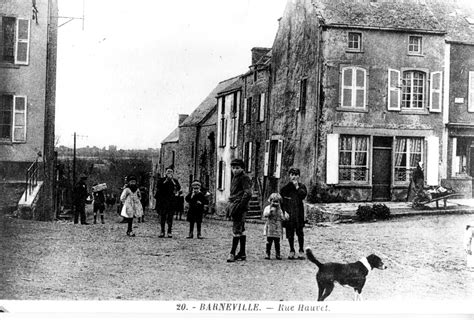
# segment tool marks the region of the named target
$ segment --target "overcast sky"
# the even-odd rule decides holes
[[[271,47],[277,31],[278,21],[284,11],[286,0],[186,0],[176,1],[154,0],[85,0],[85,29],[79,19],[59,27],[56,115],[56,134],[59,138],[59,145],[73,146],[73,132],[83,137],[77,139],[78,147],[89,145],[101,147],[115,145],[123,149],[159,147],[162,140],[177,126],[179,113],[190,114],[219,82],[247,71],[251,61],[251,48],[256,46]],[[59,16],[82,16],[82,0],[59,0]],[[66,21],[60,18],[60,24]]]

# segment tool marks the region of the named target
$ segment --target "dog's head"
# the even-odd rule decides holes
[[[381,258],[374,254],[370,254],[372,255],[367,256],[367,260],[370,265],[372,268],[373,269],[375,268],[383,270],[387,268],[382,261]]]

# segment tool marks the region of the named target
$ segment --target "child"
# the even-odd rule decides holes
[[[303,201],[307,194],[307,190],[305,185],[299,182],[300,178],[300,170],[296,168],[291,168],[289,171],[289,175],[290,181],[280,191],[280,195],[283,197],[284,201],[283,209],[289,213],[289,219],[286,225],[286,236],[289,242],[290,252],[288,259],[295,259],[294,236],[296,232],[298,238],[299,250],[298,259],[302,260],[305,259],[304,246],[304,234],[303,230],[304,226],[304,206]]]
[[[138,189],[136,178],[133,176],[129,176],[128,183],[121,195],[120,199],[123,204],[121,214],[125,219],[128,226],[126,234],[131,237],[135,237],[132,227],[134,217],[140,218],[143,214],[143,209],[140,200],[140,193]]]
[[[202,240],[201,231],[201,226],[204,210],[204,206],[208,204],[208,201],[205,196],[201,191],[201,183],[195,179],[191,185],[192,191],[186,196],[185,200],[189,203],[189,208],[187,216],[187,220],[190,224],[188,239],[193,238],[193,233],[194,225],[196,222],[197,228],[197,238]]]
[[[468,270],[473,271],[474,271],[474,258],[473,254],[474,244],[473,238],[474,232],[474,226],[472,225],[468,225],[466,226],[465,239],[465,244],[466,248],[465,248],[467,255],[467,266]]]
[[[138,223],[142,222],[142,223],[146,221],[144,221],[144,217],[146,210],[147,206],[148,208],[149,198],[148,189],[145,187],[141,187],[139,188],[140,192],[140,199],[143,211],[143,216],[138,218]]]
[[[182,215],[184,211],[184,196],[182,191],[180,190],[179,189],[176,199],[176,219],[181,220],[182,220]]]
[[[267,219],[265,225],[264,233],[267,237],[266,250],[266,254],[265,259],[270,259],[270,254],[273,241],[275,244],[276,259],[281,261],[280,248],[280,239],[283,233],[282,226],[282,221],[288,219],[289,217],[288,213],[284,212],[281,208],[282,197],[277,193],[272,193],[268,200],[271,204],[264,208],[263,216]]]
[[[227,262],[234,262],[237,260],[246,260],[246,245],[245,224],[246,214],[248,210],[248,204],[252,195],[250,178],[244,173],[244,161],[241,159],[235,159],[231,161],[231,168],[233,175],[231,182],[228,208],[228,216],[232,218],[233,224],[232,230],[233,234],[232,247]],[[240,241],[240,249],[239,254],[235,255],[236,250]]]
[[[105,197],[103,189],[98,191],[94,189],[97,185],[96,183],[93,188],[93,211],[94,219],[93,223],[96,224],[97,222],[97,213],[100,212],[101,223],[104,224],[104,220],[105,200],[106,202]]]

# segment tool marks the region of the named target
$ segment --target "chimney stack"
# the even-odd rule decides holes
[[[256,47],[255,47],[251,49],[252,55],[252,65],[254,65],[265,55],[271,50],[270,48]]]
[[[179,114],[179,117],[178,126],[182,124],[184,121],[189,115],[187,114]]]

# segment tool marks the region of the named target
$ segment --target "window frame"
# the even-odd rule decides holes
[[[371,149],[371,137],[367,135],[363,135],[341,134],[338,139],[338,184],[366,185],[369,185],[371,181],[370,177],[371,169],[370,165]],[[341,147],[342,138],[346,137],[351,138],[351,150],[342,150]],[[364,138],[366,141],[366,150],[356,150],[356,138]],[[351,156],[351,161],[349,165],[345,165],[341,164],[342,158],[340,154],[344,152],[350,152]],[[365,176],[365,180],[355,180],[355,171],[359,168],[363,168],[366,172]],[[356,153],[365,153],[365,165],[356,165]],[[342,176],[340,171],[346,169],[351,170],[350,175],[350,180],[345,180]]]
[[[15,65],[21,66],[22,65],[29,65],[29,60],[31,40],[31,20],[19,17],[6,15],[2,16],[0,14],[0,32],[1,34],[0,39],[1,43],[0,48],[4,48],[4,41],[3,32],[4,34],[3,19],[5,18],[14,19],[13,40],[13,60],[4,60],[3,49],[1,53],[0,58],[0,64]],[[24,47],[26,52],[25,53],[25,60],[19,60],[19,54],[18,54],[20,47]],[[20,37],[20,25],[24,22],[26,22],[26,35],[22,32],[21,34],[25,35],[24,37]]]
[[[307,80],[309,80],[305,77],[306,78],[302,78],[300,82],[299,99],[297,111],[299,111],[303,113],[306,111],[307,103],[307,99],[308,85]]]
[[[2,104],[3,106],[4,96],[9,96],[12,100],[12,104],[10,107],[10,117],[9,132],[10,130],[9,137],[5,138],[0,138],[0,143],[27,143],[27,131],[28,125],[27,121],[28,109],[28,100],[26,95],[17,95],[10,93],[0,93],[0,96],[2,100]],[[17,105],[17,99],[23,99],[24,101],[23,109],[19,109]],[[17,126],[17,118],[19,115],[23,118],[22,120],[23,124]],[[23,133],[21,137],[18,137],[16,133],[16,129],[23,129]],[[7,123],[2,125],[8,125]]]
[[[418,56],[423,55],[423,37],[420,35],[408,35],[408,40],[407,51],[408,55],[416,55]],[[415,51],[411,49],[415,44],[412,44],[411,41],[412,39],[416,39],[415,38],[419,40],[417,44],[416,44],[418,47],[418,51]]]
[[[362,52],[362,33],[360,32],[349,31],[347,34],[347,44],[346,51],[349,52]],[[352,48],[350,47],[351,43],[358,43],[358,48]],[[358,36],[358,42],[351,40],[351,36]]]
[[[416,69],[405,69],[405,68],[401,70],[400,77],[400,111],[425,111],[427,107],[428,101],[428,74],[429,74],[426,70]],[[421,74],[424,76],[424,82],[422,87],[423,91],[422,97],[423,95],[422,106],[419,108],[414,108],[413,105],[414,101],[413,97],[416,93],[413,91],[414,87],[414,80],[418,80],[420,79],[414,79],[415,72]],[[413,74],[412,75],[410,81],[411,81],[410,92],[410,107],[405,107],[404,98],[406,85],[405,87],[405,74],[409,73]]]
[[[416,160],[414,166],[411,166],[409,160],[412,153],[410,149],[412,144],[415,139],[421,140],[420,161],[424,162],[425,146],[425,141],[424,137],[402,136],[395,136],[393,142],[393,151],[392,180],[394,186],[405,186],[409,185],[411,179],[411,175],[413,171],[416,166]],[[397,154],[402,152],[397,152],[397,141],[401,139],[406,139],[405,152],[405,166],[397,165]],[[405,176],[405,180],[397,180],[397,168],[406,170]],[[413,152],[416,154],[417,152]],[[406,173],[409,172],[409,174]]]
[[[363,112],[367,112],[368,98],[368,86],[369,88],[368,79],[369,74],[368,70],[360,66],[342,66],[340,72],[340,90],[339,109],[347,111]],[[351,93],[351,106],[344,106],[344,91],[349,89]],[[357,90],[363,90],[363,107],[356,107],[357,99]],[[357,71],[362,71],[364,75],[363,77],[364,81],[364,87],[357,87]],[[345,85],[344,78],[345,72],[351,70],[352,74],[351,80],[352,84],[349,86]]]

